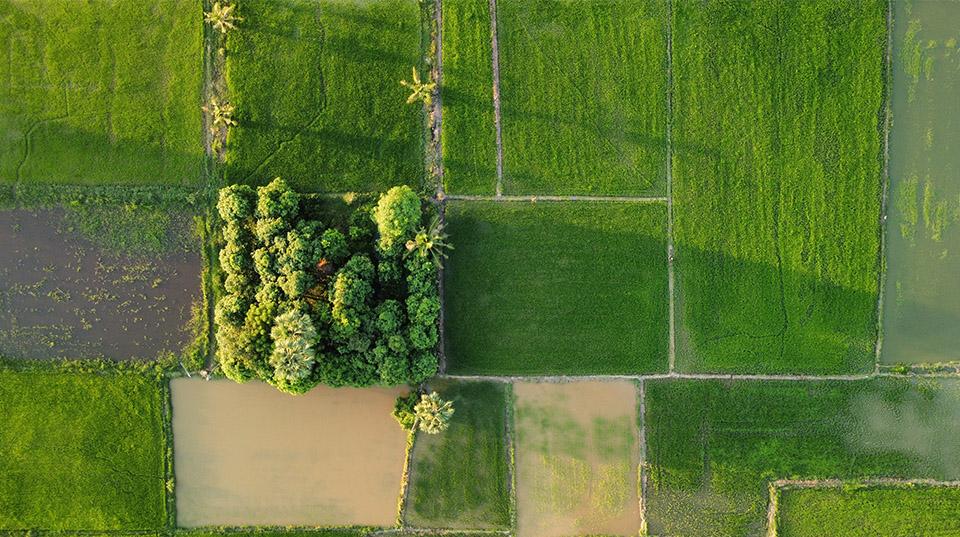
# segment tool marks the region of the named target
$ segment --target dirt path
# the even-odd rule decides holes
[[[490,0],[491,32],[492,54],[493,89],[496,137],[497,157],[496,165],[497,175],[496,187],[495,192],[497,197],[502,196],[503,190],[503,158],[502,135],[502,122],[500,88],[499,51],[497,24],[497,7],[496,0]]]
[[[668,197],[640,197],[618,196],[587,196],[573,195],[567,196],[545,195],[510,196],[500,195],[493,196],[471,195],[447,195],[446,200],[465,201],[489,201],[510,202],[514,201],[527,202],[536,202],[540,201],[551,202],[591,201],[610,202],[658,203],[668,203]]]
[[[673,80],[672,75],[672,1],[667,1],[667,93],[666,97],[667,105],[666,138],[666,193],[667,215],[667,258],[669,305],[669,370],[672,374],[675,370],[676,352],[675,317],[675,290],[674,257],[673,214],[672,179],[672,120],[673,116],[672,101]]]

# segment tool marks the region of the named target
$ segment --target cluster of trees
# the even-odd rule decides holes
[[[358,206],[343,227],[335,227],[307,217],[302,198],[279,178],[258,189],[239,184],[221,189],[218,202],[225,244],[219,255],[227,294],[216,303],[218,360],[226,376],[238,382],[259,378],[288,393],[303,393],[320,383],[335,386],[418,384],[437,372],[438,321],[440,308],[437,280],[438,259],[434,252],[405,246],[426,232],[420,198],[408,187],[396,187],[381,196],[378,203]]]

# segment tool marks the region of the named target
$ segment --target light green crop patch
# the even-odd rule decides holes
[[[202,9],[200,0],[82,2],[66,0],[1,0],[0,5],[0,37],[6,57],[0,61],[0,182],[112,185],[198,185],[202,179]]]

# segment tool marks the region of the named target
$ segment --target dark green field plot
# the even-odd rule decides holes
[[[793,2],[784,0],[765,0],[753,2],[675,1],[673,14],[674,116],[673,188],[677,253],[679,330],[677,365],[683,371],[817,374],[866,371],[873,367],[878,285],[881,182],[881,130],[886,3],[882,0]]]
[[[0,373],[0,475],[0,529],[26,529],[145,530],[162,528],[166,520],[165,500],[164,443],[161,419],[161,387],[155,379],[129,374],[110,375],[36,372],[16,372],[3,369]]]
[[[668,310],[665,229],[666,210],[663,204],[605,202],[539,203],[503,202],[452,202],[447,205],[447,224],[454,249],[445,269],[446,351],[449,372],[469,374],[619,374],[661,371],[667,368]]]
[[[467,528],[475,529],[488,528],[508,529],[510,525],[507,467],[508,453],[505,440],[507,388],[503,384],[487,382],[431,383],[444,399],[454,401],[455,411],[449,430],[439,435],[420,434],[415,444],[407,516],[408,523],[415,527]]]
[[[615,0],[512,0],[499,3],[497,15],[500,61],[502,131],[504,159],[504,193],[532,194],[661,195],[665,184],[667,51],[666,3],[657,1]]]
[[[474,0],[448,0],[442,3],[443,34],[442,143],[445,187],[447,191],[462,194],[493,194],[496,186],[496,140],[493,97],[492,50],[489,2]]]
[[[409,91],[400,85],[400,79],[410,80],[412,66],[422,69],[421,10],[416,0],[377,0],[361,2],[346,0],[280,0],[271,2],[240,0],[238,10],[243,19],[240,30],[230,34],[227,43],[227,82],[232,103],[236,106],[237,127],[232,129],[227,143],[228,182],[264,183],[279,175],[299,190],[336,192],[377,190],[403,183],[418,185],[423,177],[423,105],[405,103]]]
[[[646,433],[650,468],[647,511],[651,535],[728,536],[744,537],[764,534],[769,482],[776,479],[861,479],[871,477],[956,479],[960,474],[960,449],[955,440],[960,431],[960,383],[953,381],[913,383],[903,380],[886,379],[855,382],[793,382],[649,381],[646,390]],[[825,532],[818,535],[848,535],[844,532]]]
[[[950,537],[960,536],[960,489],[921,486],[899,488],[809,489],[790,489],[781,491],[777,519],[778,537],[814,537],[833,536],[856,537],[916,537],[927,536]]]
[[[198,0],[158,0],[146,4],[133,0],[119,0],[111,2],[80,2],[68,0],[0,0],[0,38],[4,51],[0,65],[0,182],[79,184],[146,184],[199,185],[203,155],[201,118],[202,32],[202,3]]]

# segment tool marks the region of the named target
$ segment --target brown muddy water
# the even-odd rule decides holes
[[[890,186],[887,225],[887,274],[884,298],[884,334],[882,361],[886,363],[927,363],[960,360],[960,195],[960,0],[901,1],[895,4],[893,61],[892,126],[890,134]]]
[[[0,356],[43,359],[68,358],[154,359],[161,352],[181,351],[191,338],[192,305],[200,298],[201,261],[198,253],[176,252],[157,257],[119,255],[103,250],[77,234],[66,231],[62,209],[0,211]]]
[[[519,383],[514,386],[516,401],[516,457],[518,512],[518,537],[555,537],[575,535],[636,535],[640,528],[638,494],[637,387],[632,381],[611,382]]]
[[[405,390],[397,388],[331,388],[321,386],[302,396],[287,395],[264,383],[237,384],[228,380],[205,381],[198,379],[177,378],[171,381],[173,406],[174,470],[176,478],[177,525],[181,527],[267,525],[361,525],[390,526],[395,525],[407,435],[390,415],[396,398]]]

